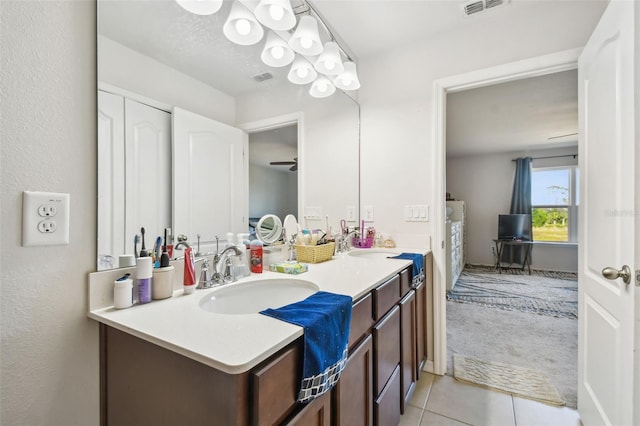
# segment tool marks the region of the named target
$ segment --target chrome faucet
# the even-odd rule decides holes
[[[220,237],[216,236],[216,253],[214,256],[213,265],[214,269],[213,276],[213,285],[218,285],[228,283],[235,281],[235,278],[232,273],[232,264],[229,253],[233,251],[233,255],[240,256],[243,254],[237,247],[232,245],[227,247],[220,253],[218,247]]]
[[[216,277],[220,280],[219,284],[224,284],[229,283],[235,281],[235,277],[231,271],[232,262],[229,253],[233,251],[233,256],[242,256],[242,252],[235,246],[230,246],[225,249],[219,255],[217,254],[213,257],[216,270],[213,278],[216,283]]]
[[[352,248],[349,243],[352,237],[356,235],[360,232],[356,229],[355,229],[351,231],[346,233],[347,234],[342,235],[338,242],[338,247],[337,251],[338,253],[347,252]]]

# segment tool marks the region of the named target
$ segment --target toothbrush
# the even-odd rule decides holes
[[[139,242],[139,236],[137,233],[134,237],[134,254],[135,258],[138,258],[138,251],[137,247]]]
[[[162,237],[158,236],[155,243],[154,248],[155,258],[154,267],[156,268],[160,267],[160,261],[162,246]]]
[[[143,226],[141,229],[142,240],[142,244],[140,253],[140,257],[148,257],[148,253],[145,247],[145,229]]]
[[[164,268],[170,266],[170,262],[169,255],[167,249],[167,236],[168,230],[166,227],[164,230],[164,243],[163,250],[162,254],[160,258],[160,267]]]

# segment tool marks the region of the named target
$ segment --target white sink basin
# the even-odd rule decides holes
[[[257,313],[267,308],[278,308],[304,299],[317,292],[319,288],[316,284],[304,280],[283,278],[285,279],[267,279],[227,285],[216,289],[202,298],[199,303],[200,308],[208,312],[224,314],[242,314]]]
[[[369,259],[382,259],[399,255],[401,252],[387,250],[365,249],[359,250],[353,250],[348,252],[348,255],[351,256]]]

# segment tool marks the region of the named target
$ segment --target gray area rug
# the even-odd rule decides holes
[[[500,274],[495,268],[467,265],[458,280],[453,289],[447,292],[447,299],[453,301],[464,303],[471,303],[491,307],[565,318],[577,318],[577,279],[576,274],[563,272],[533,271],[531,276],[518,269],[511,269]]]
[[[548,310],[537,311],[514,309],[514,306],[523,306],[510,300],[509,305],[495,306],[484,303],[462,302],[447,300],[447,349],[448,353],[447,374],[453,376],[453,355],[457,354],[473,356],[479,358],[543,371],[550,378],[568,407],[575,408],[577,404],[577,320],[568,315],[551,316]],[[550,295],[558,292],[562,294],[573,293],[577,299],[577,283],[562,277],[555,282],[576,289],[571,291],[555,289],[551,286]],[[503,274],[502,280],[511,279],[518,280],[513,288],[525,288],[518,279],[529,276]],[[476,273],[477,268],[466,266],[464,273]],[[512,292],[507,299],[516,298]]]

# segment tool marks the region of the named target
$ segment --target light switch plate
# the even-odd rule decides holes
[[[66,193],[49,193],[45,192],[23,191],[23,209],[22,244],[24,246],[64,245],[69,243],[69,207],[70,195]]]

